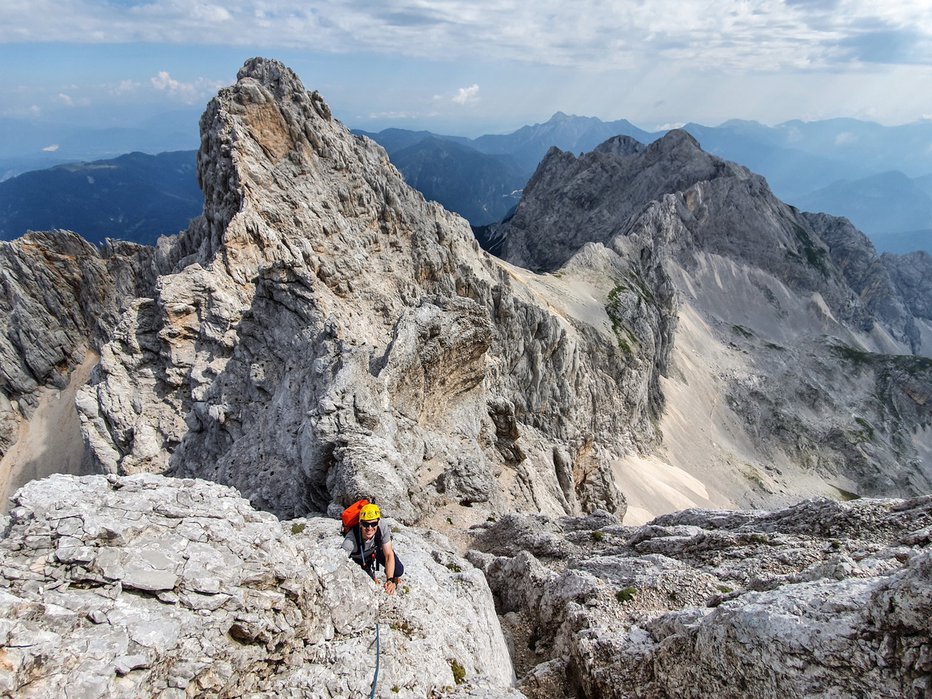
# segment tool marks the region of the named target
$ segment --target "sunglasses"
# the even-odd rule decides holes
[[[379,520],[374,521],[360,521],[360,526],[363,528],[373,528],[378,526]]]

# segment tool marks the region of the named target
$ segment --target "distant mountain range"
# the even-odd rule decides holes
[[[438,202],[447,209],[458,213],[475,225],[480,225],[498,222],[517,204],[522,189],[528,178],[526,173],[511,155],[489,155],[481,153],[468,146],[453,141],[431,136],[393,152],[391,161],[405,176],[406,180],[427,198]]]
[[[928,250],[932,241],[932,176],[911,179],[899,171],[889,171],[854,180],[839,180],[823,188],[797,198],[795,205],[810,211],[841,212],[860,229],[869,232],[877,246],[887,251],[901,253],[923,248]]]
[[[198,110],[186,109],[139,117],[132,127],[113,127],[101,124],[63,123],[0,117],[0,182],[23,173],[68,162],[84,162],[116,157],[131,152],[155,153],[196,149],[199,144],[198,122],[200,114]]]
[[[77,231],[90,242],[99,243],[108,237],[153,244],[160,235],[174,234],[186,228],[190,219],[199,215],[203,207],[203,197],[197,183],[195,151],[178,151],[153,156],[140,153],[132,153],[109,160],[60,165],[44,170],[28,172],[0,183],[0,240],[12,240],[31,230],[39,231],[60,228]]]
[[[870,236],[880,251],[904,252],[932,247],[932,120],[892,127],[850,119],[837,119],[814,122],[790,121],[772,128],[755,122],[731,120],[715,128],[689,123],[681,127],[696,138],[706,151],[745,166],[765,177],[776,196],[802,209],[844,216]],[[514,183],[514,168],[523,173],[525,184],[539,161],[551,147],[578,154],[589,151],[613,135],[625,135],[647,144],[664,135],[667,131],[645,131],[625,120],[605,122],[598,119],[556,113],[548,122],[523,127],[508,135],[489,135],[471,139],[395,129],[365,134],[384,146],[394,161],[399,152],[431,138],[435,154],[441,148],[436,141],[454,144],[461,155],[466,147],[474,150],[471,166],[481,170],[486,190],[500,192]],[[484,217],[474,217],[470,211],[497,211],[491,200],[460,202],[448,192],[426,193],[417,172],[407,172],[404,162],[395,162],[411,184],[462,215],[476,227],[490,222]],[[443,179],[436,171],[453,156],[453,148],[434,165],[434,179]],[[467,167],[459,165],[458,179],[468,178]],[[499,171],[501,182],[494,186],[491,181]]]
[[[932,250],[932,120],[893,128],[848,118],[815,122],[790,121],[772,128],[755,122],[732,120],[715,127],[688,123],[682,128],[696,138],[707,152],[738,163],[764,176],[776,196],[801,209],[847,217],[871,238],[878,250],[902,253],[919,249]],[[525,126],[512,133],[471,138],[391,128],[377,133],[357,131],[382,145],[408,182],[428,198],[465,217],[476,228],[500,221],[508,215],[540,160],[552,146],[576,154],[587,152],[614,135],[624,135],[648,145],[667,131],[646,131],[625,120],[610,121],[558,113],[546,122]],[[97,160],[63,171],[49,168],[43,176],[32,172],[24,182],[15,177],[0,183],[0,236],[7,239],[52,225],[76,230],[91,239],[105,235],[147,242],[185,227],[187,220],[201,210],[192,203],[197,181],[193,172],[194,151],[173,156],[190,159],[191,169],[177,168],[162,160],[157,175],[146,170],[150,156],[102,161],[117,168],[109,173],[124,179],[113,203],[99,196],[104,187],[88,188],[80,182],[82,168],[99,168]],[[125,143],[187,141],[174,119],[166,119],[166,125],[143,137],[144,129],[123,132],[83,130],[63,131],[59,149],[41,154],[37,145],[50,137],[46,132],[26,133],[33,160],[16,160],[24,147],[0,143],[0,168],[11,163],[45,162],[101,147],[105,138],[114,149]],[[87,207],[77,200],[90,194]]]

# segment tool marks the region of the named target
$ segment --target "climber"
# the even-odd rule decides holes
[[[400,578],[404,571],[404,566],[393,550],[391,539],[391,529],[381,517],[380,507],[369,502],[360,509],[358,522],[346,532],[342,546],[359,565],[377,582],[376,571],[380,564],[384,569],[387,577],[384,587],[386,594],[394,594]]]

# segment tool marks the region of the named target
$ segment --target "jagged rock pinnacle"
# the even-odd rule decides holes
[[[480,251],[466,222],[429,202],[407,185],[379,146],[352,134],[330,114],[319,94],[307,92],[289,69],[274,61],[251,59],[235,84],[220,91],[203,116],[199,172],[206,194],[205,214],[177,241],[172,274],[160,278],[156,299],[141,304],[104,352],[106,361],[96,383],[85,392],[82,407],[95,455],[105,470],[169,472],[203,477],[234,485],[257,505],[288,517],[378,492],[402,519],[415,520],[447,503],[481,503],[494,510],[523,507],[566,513],[601,507],[621,514],[625,503],[612,483],[610,460],[634,440],[654,438],[648,397],[638,386],[658,371],[655,361],[630,364],[606,327],[572,323],[536,301],[506,269]],[[134,381],[135,410],[121,402],[131,376],[144,376]],[[606,400],[577,399],[575,385]]]

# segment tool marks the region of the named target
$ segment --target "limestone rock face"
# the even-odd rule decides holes
[[[929,277],[932,272],[932,256],[923,251],[902,255],[897,255],[886,253],[880,257],[891,276],[893,283],[902,296],[903,300],[909,311],[919,318],[928,319],[932,316],[932,282]]]
[[[642,262],[616,264],[619,273],[648,277],[657,290],[649,299],[620,295],[610,320],[600,299],[586,296],[584,307],[556,307],[539,294],[538,280],[481,252],[465,221],[428,202],[404,183],[379,146],[344,129],[317,93],[307,91],[291,71],[275,61],[253,59],[244,66],[235,85],[221,90],[203,115],[199,176],[206,200],[204,215],[176,238],[162,241],[156,253],[159,273],[151,295],[133,299],[101,353],[99,369],[78,399],[88,443],[98,465],[110,473],[154,472],[203,477],[235,486],[255,505],[288,517],[346,504],[368,494],[386,500],[400,519],[412,521],[449,502],[494,511],[516,508],[571,514],[601,508],[623,514],[626,504],[612,477],[612,461],[657,440],[655,421],[662,399],[657,384],[666,364],[674,306],[662,268],[647,248]],[[630,323],[637,340],[620,343],[611,323]],[[657,322],[638,325],[634,317],[648,306]]]
[[[909,346],[911,352],[921,353],[923,342],[921,329],[932,316],[932,289],[921,281],[923,274],[929,271],[928,255],[921,252],[909,257],[889,254],[879,257],[867,237],[855,228],[845,219],[822,214],[804,214],[805,219],[828,245],[831,258],[843,273],[849,285],[872,316],[883,319],[884,324],[891,328],[895,336],[904,340]],[[871,329],[868,321],[866,329]]]
[[[392,541],[406,568],[398,594],[386,596],[341,549],[340,522],[321,518],[279,522],[273,515],[254,510],[230,488],[197,480],[176,480],[142,473],[135,476],[56,476],[31,483],[18,492],[0,540],[0,648],[0,694],[26,697],[97,696],[122,697],[369,696],[376,663],[376,632],[380,649],[377,697],[485,697],[522,696],[512,691],[513,671],[484,575],[454,553],[442,536],[397,527]]]
[[[18,426],[30,417],[38,402],[38,390],[43,387],[62,389],[68,382],[70,372],[83,361],[86,353],[103,343],[117,322],[123,301],[141,294],[152,278],[153,250],[138,245],[109,241],[100,251],[72,232],[29,233],[16,241],[0,243],[0,410],[0,458],[16,440]]]
[[[470,560],[486,572],[513,649],[520,688],[528,697],[801,696],[845,696],[922,697],[932,689],[932,658],[928,641],[932,632],[932,552],[929,548],[932,496],[912,500],[810,501],[776,512],[689,510],[661,517],[642,527],[622,527],[608,515],[549,520],[512,516],[478,530]]]
[[[513,217],[505,224],[506,234],[501,256],[515,264],[535,270],[555,270],[564,264],[587,242],[608,243],[619,231],[628,217],[649,202],[660,198],[663,194],[684,189],[697,181],[710,179],[725,166],[723,162],[704,153],[690,135],[682,131],[674,131],[646,148],[627,136],[613,137],[591,152],[577,157],[554,148],[549,151],[528,183]],[[749,177],[747,170],[732,165],[733,172]]]
[[[879,257],[867,238],[843,219],[820,214],[804,214],[774,198],[762,177],[706,153],[688,133],[673,131],[647,147],[619,137],[580,157],[552,149],[530,182],[513,217],[492,231],[506,261],[559,275],[604,274],[615,282],[606,297],[606,311],[620,347],[655,365],[645,386],[661,440],[653,456],[663,469],[699,479],[705,490],[683,489],[659,507],[734,503],[768,508],[814,492],[837,496],[839,490],[874,496],[911,496],[932,490],[932,416],[929,390],[932,349],[928,255]],[[646,482],[643,460],[624,458],[615,475],[636,509],[658,512],[657,489]]]

